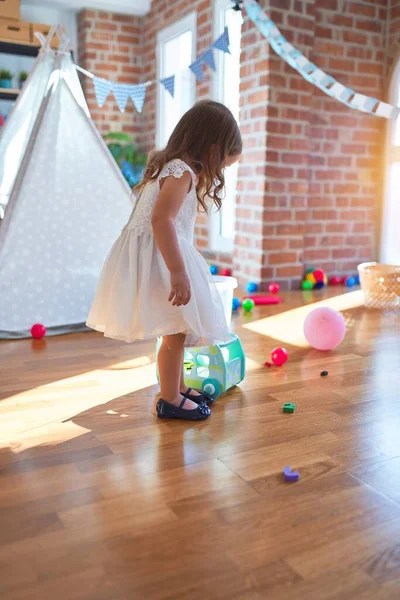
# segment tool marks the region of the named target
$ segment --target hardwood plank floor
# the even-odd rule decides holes
[[[128,344],[107,340],[95,332],[39,340],[0,342],[0,596],[12,600],[35,600],[58,597],[69,600],[261,600],[398,600],[400,593],[400,407],[400,313],[368,311],[362,307],[360,292],[330,291],[284,294],[283,305],[256,308],[252,315],[235,315],[232,326],[244,343],[248,366],[246,380],[217,401],[210,420],[196,424],[155,420],[154,411],[156,392],[154,343]],[[308,348],[302,335],[303,318],[319,301],[341,309],[348,325],[345,341],[335,352],[322,353]],[[271,349],[282,344],[289,350],[289,361],[283,368],[264,368]],[[301,472],[298,484],[284,484],[281,470],[287,464]],[[296,414],[282,414],[281,407],[284,402],[297,402]],[[328,377],[319,377],[323,369],[330,371]]]

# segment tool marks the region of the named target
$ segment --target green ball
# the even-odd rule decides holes
[[[310,267],[312,268],[308,268],[306,271],[306,274],[312,273],[316,270],[315,267]]]
[[[242,302],[242,306],[245,311],[248,312],[252,311],[255,305],[254,301],[252,299],[248,298]]]
[[[313,285],[311,281],[305,280],[303,280],[301,286],[303,290],[309,290],[313,289]]]

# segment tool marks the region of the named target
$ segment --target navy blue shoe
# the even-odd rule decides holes
[[[202,404],[211,405],[213,404],[215,400],[209,393],[205,391],[199,392],[200,395],[193,395],[191,394],[192,388],[189,387],[184,393],[181,393],[182,396],[198,404]]]
[[[179,407],[167,402],[160,398],[156,405],[156,409],[158,418],[166,418],[197,421],[206,420],[211,414],[210,409],[203,403],[198,404],[197,409],[185,410],[183,407],[187,399],[185,396],[179,406]]]

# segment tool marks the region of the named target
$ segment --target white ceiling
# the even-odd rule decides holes
[[[55,8],[71,9],[77,11],[86,8],[90,8],[114,12],[116,13],[136,15],[145,15],[150,9],[151,0],[22,0],[22,5],[48,6]]]

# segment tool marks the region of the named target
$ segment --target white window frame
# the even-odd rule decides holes
[[[197,12],[191,12],[183,18],[177,21],[158,32],[157,37],[157,51],[156,55],[157,67],[157,94],[156,127],[156,144],[158,148],[162,145],[161,134],[162,108],[163,95],[168,93],[158,82],[161,76],[162,46],[171,39],[187,31],[191,31],[192,36],[191,63],[195,60],[196,52],[197,16]],[[190,91],[191,99],[191,105],[194,104],[196,97],[196,80],[193,75]],[[169,73],[164,76],[172,75],[175,73]]]
[[[396,146],[394,142],[395,135],[398,122],[397,120],[388,120],[386,127],[385,177],[384,196],[381,227],[380,248],[380,261],[387,263],[393,262],[392,256],[393,254],[389,246],[388,241],[393,240],[393,228],[395,224],[395,217],[390,205],[390,198],[392,191],[390,188],[390,168],[393,163],[400,163],[400,143]],[[399,56],[392,75],[389,88],[388,101],[394,105],[398,105],[400,98],[400,56]],[[397,231],[400,224],[396,223]],[[398,234],[394,237],[398,239]]]
[[[220,232],[220,225],[221,213],[212,208],[209,220],[209,242],[210,250],[216,252],[220,252],[224,254],[232,254],[234,247],[234,237],[230,238],[224,237]],[[223,90],[224,86],[223,79],[220,74],[223,72],[224,53],[215,50],[214,55],[216,70],[213,75],[212,86],[212,93],[215,100],[223,102],[224,98]],[[214,0],[213,13],[213,39],[216,39],[224,30],[225,23],[224,16],[226,9],[232,7],[232,0]]]

